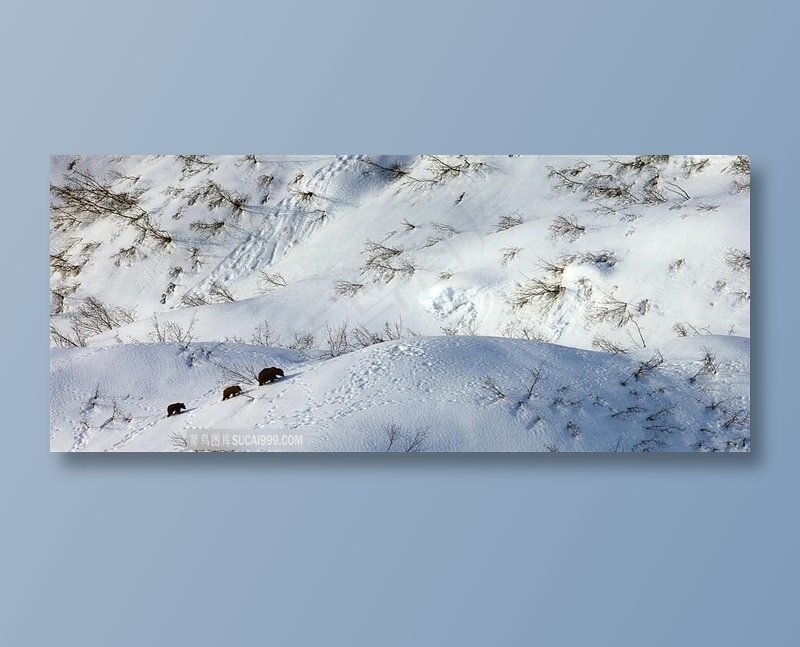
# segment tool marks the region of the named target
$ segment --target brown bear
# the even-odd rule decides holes
[[[231,397],[233,397],[241,393],[241,387],[237,385],[226,387],[223,391],[223,401]]]
[[[167,417],[174,415],[176,415],[180,413],[182,409],[186,409],[186,406],[182,403],[172,403],[167,408]]]
[[[258,374],[259,387],[267,383],[276,380],[279,376],[283,378],[284,374],[282,369],[275,367],[269,367],[264,369]]]

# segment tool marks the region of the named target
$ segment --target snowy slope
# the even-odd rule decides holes
[[[53,157],[51,167],[51,450],[173,450],[170,435],[196,428],[254,428],[303,434],[304,444],[289,449],[359,451],[380,449],[388,428],[426,437],[413,448],[444,451],[564,451],[749,449],[749,164],[745,158],[704,156],[534,157],[483,156],[360,156],[282,157],[254,156]],[[283,366],[285,380],[252,390],[245,377],[220,368],[238,359],[253,366]],[[664,361],[642,378],[646,388],[620,382],[659,352]],[[531,371],[541,368],[540,395],[519,400]],[[246,396],[219,403],[221,387],[238,382],[245,386]],[[166,404],[183,400],[189,412],[163,420]],[[510,392],[494,403],[486,379]],[[713,366],[690,383],[706,355]],[[127,413],[108,421],[115,404]],[[558,394],[564,386],[580,395]]]

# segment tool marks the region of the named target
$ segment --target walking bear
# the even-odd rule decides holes
[[[226,387],[223,391],[223,401],[231,397],[233,397],[241,393],[241,387],[237,385]]]
[[[275,380],[279,377],[283,377],[284,373],[282,369],[275,367],[270,367],[262,369],[258,376],[259,386],[262,386],[268,382],[271,382]]]
[[[187,409],[183,403],[172,403],[167,408],[167,417],[174,415],[176,415],[180,413],[182,409]]]

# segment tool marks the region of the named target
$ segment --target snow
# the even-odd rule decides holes
[[[86,334],[77,348],[51,341],[51,451],[180,451],[181,440],[204,430],[251,430],[292,441],[269,449],[311,451],[749,451],[749,246],[749,192],[736,186],[731,156],[677,156],[625,166],[634,156],[539,157],[531,156],[206,156],[52,157],[51,185],[66,187],[76,172],[87,172],[116,191],[137,191],[138,206],[173,240],[164,246],[121,218],[106,214],[68,227],[51,218],[51,256],[61,254],[80,271],[53,270],[51,325],[69,337],[73,319],[90,296],[127,313],[110,329]],[[543,296],[515,309],[510,302],[532,278],[558,288],[551,301]],[[212,183],[243,199],[241,209],[227,202],[215,208],[205,191]],[[261,387],[247,378],[265,366],[281,366],[286,377]],[[559,235],[552,227],[560,215],[582,227],[572,235]],[[245,393],[223,402],[221,389],[238,382]],[[166,406],[183,401],[188,410],[167,419]],[[197,224],[222,222],[214,235]],[[342,292],[343,281],[360,286],[351,293]],[[745,262],[733,262],[738,250],[747,253]],[[634,375],[657,357],[655,368]],[[622,196],[608,193],[607,188],[623,187]],[[688,165],[709,158],[699,171]],[[402,176],[389,170],[401,163]]]

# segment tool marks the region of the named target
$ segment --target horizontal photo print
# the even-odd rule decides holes
[[[50,447],[52,452],[750,452],[750,158],[745,155],[424,155],[247,155],[51,156],[50,163]]]

